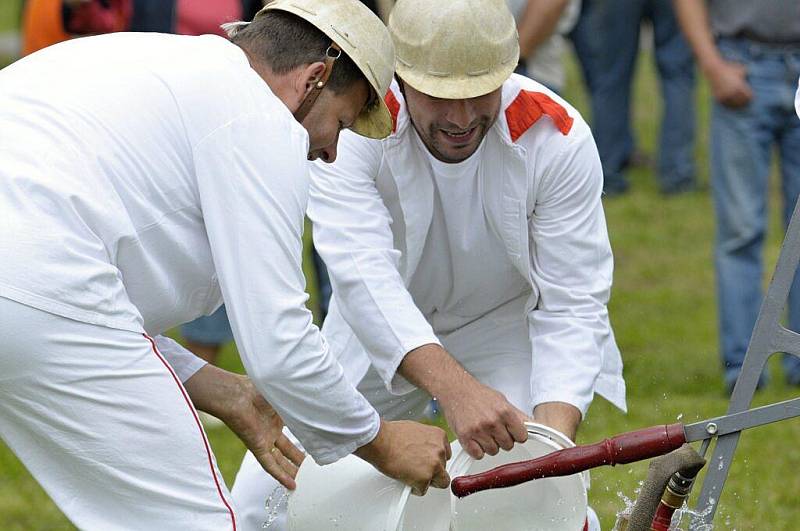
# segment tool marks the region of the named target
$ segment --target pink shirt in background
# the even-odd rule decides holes
[[[177,0],[176,5],[177,9],[176,16],[176,33],[183,35],[191,35],[214,34],[226,36],[220,27],[222,23],[240,20],[244,15],[241,0]]]

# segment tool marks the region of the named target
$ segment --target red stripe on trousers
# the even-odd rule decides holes
[[[233,510],[223,495],[221,487],[214,468],[211,450],[199,419],[191,402],[183,386],[171,367],[158,351],[153,339],[144,333],[143,335],[150,343],[153,351],[169,372],[176,383],[194,418],[197,426],[199,430],[205,447],[211,474],[214,480],[220,498],[230,514],[233,527],[233,531],[236,531],[236,523]]]

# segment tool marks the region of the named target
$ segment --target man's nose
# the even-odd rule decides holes
[[[463,130],[469,128],[473,123],[475,116],[474,110],[471,104],[466,100],[458,100],[451,103],[446,116],[447,120],[455,126]]]
[[[335,142],[334,144],[322,149],[319,156],[324,162],[328,163],[332,163],[336,160],[337,154],[337,147]]]

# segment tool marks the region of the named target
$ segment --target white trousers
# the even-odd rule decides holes
[[[530,403],[531,351],[527,322],[523,311],[526,297],[522,297],[451,333],[439,336],[444,347],[479,381],[503,393],[512,404],[525,411]],[[264,502],[279,484],[265,473],[253,456],[248,452],[244,458],[231,492],[239,511],[240,529],[247,531],[259,530],[268,517]],[[432,397],[426,392],[418,389],[401,396],[391,395],[374,369],[370,368],[357,387],[384,419],[393,420],[406,419],[419,420]],[[269,529],[273,531],[282,531],[286,529],[284,504]]]
[[[78,528],[92,530],[237,530],[233,505],[198,417],[183,386],[147,336],[74,321],[0,298],[0,435],[65,514]]]

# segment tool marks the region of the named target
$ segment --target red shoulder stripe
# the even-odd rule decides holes
[[[399,102],[391,90],[388,90],[385,98],[385,102],[390,112],[392,120],[392,133],[396,132],[397,126],[397,121],[400,108],[400,104]]]
[[[571,129],[574,121],[568,114],[565,108],[544,93],[522,90],[505,112],[512,141],[514,142],[540,119],[544,115],[549,116],[561,133],[566,136]]]

